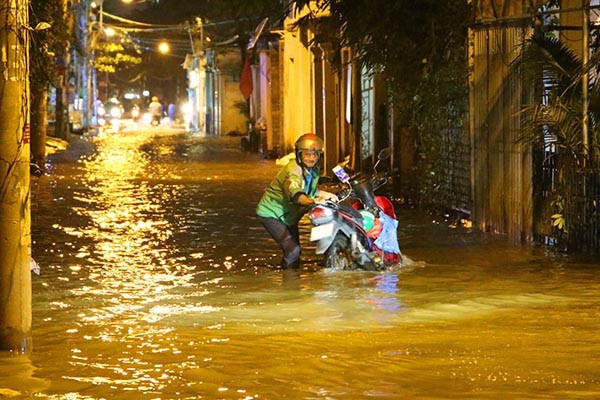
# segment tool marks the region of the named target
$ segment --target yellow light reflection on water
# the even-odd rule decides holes
[[[188,305],[174,304],[178,297],[172,294],[173,288],[189,286],[193,276],[194,265],[183,265],[175,258],[169,256],[170,250],[167,246],[174,233],[173,222],[168,220],[169,212],[162,205],[179,195],[180,186],[173,184],[166,190],[163,186],[155,187],[151,182],[153,175],[152,160],[146,144],[149,136],[124,134],[97,139],[98,152],[82,161],[85,167],[85,173],[82,179],[91,193],[75,193],[75,198],[87,205],[76,209],[79,216],[87,220],[86,226],[78,229],[55,223],[55,227],[74,237],[92,239],[93,247],[76,250],[76,257],[86,259],[88,267],[84,272],[80,266],[70,268],[72,274],[80,274],[80,279],[90,279],[93,284],[71,288],[71,294],[85,298],[92,296],[105,300],[78,316],[83,324],[104,327],[95,335],[89,335],[105,341],[119,340],[120,331],[127,325],[155,323],[176,313],[204,313],[215,312],[216,308],[199,305]],[[153,336],[166,333],[147,329],[135,334]],[[157,151],[164,155],[171,151],[168,146],[159,147]],[[206,295],[207,290],[197,292],[199,297]]]

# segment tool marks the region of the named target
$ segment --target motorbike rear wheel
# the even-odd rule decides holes
[[[324,255],[324,261],[325,267],[335,270],[353,269],[353,261],[349,247],[349,239],[345,236],[339,233],[338,233]]]

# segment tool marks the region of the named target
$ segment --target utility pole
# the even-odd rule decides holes
[[[90,116],[89,108],[90,104],[90,100],[89,95],[91,91],[91,84],[90,75],[91,71],[90,64],[90,40],[89,23],[91,0],[83,0],[83,17],[81,20],[82,25],[81,26],[83,41],[84,53],[82,69],[82,90],[81,94],[82,98],[82,127],[84,132],[88,131],[90,124],[89,116]]]
[[[582,101],[583,105],[582,110],[582,144],[585,157],[583,162],[587,162],[587,157],[589,153],[589,71],[588,67],[589,59],[589,25],[590,21],[589,16],[589,0],[582,0],[582,25],[583,29],[582,36],[582,58],[583,70],[584,72],[582,76]]]
[[[55,129],[54,136],[63,139],[67,139],[69,131],[67,101],[68,74],[67,59],[69,50],[67,47],[67,43],[61,41],[59,49],[57,49],[58,63],[59,81],[55,88],[56,90],[55,115]],[[60,0],[63,11],[65,15],[69,15],[68,19],[72,18],[72,14],[66,0]]]
[[[8,350],[22,353],[28,350],[30,344],[31,324],[31,280],[30,263],[31,259],[29,166],[30,162],[28,63],[28,0],[6,0],[0,10],[0,350]]]
[[[97,73],[98,75],[95,56],[97,43],[102,35],[104,35],[103,20],[103,4],[104,0],[92,0],[91,5],[93,9],[98,9],[97,17],[98,19],[91,22],[89,26],[89,41],[86,47],[89,58],[88,67],[89,68],[88,79],[92,82],[88,85],[87,110],[87,114],[86,118],[88,122],[88,128],[93,121],[94,126],[97,122],[98,80]],[[88,12],[88,19],[91,15]]]

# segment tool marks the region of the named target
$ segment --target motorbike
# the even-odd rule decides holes
[[[374,271],[383,269],[402,262],[402,255],[398,242],[396,229],[398,224],[393,205],[387,197],[375,195],[375,191],[387,183],[387,176],[377,172],[377,167],[380,162],[390,157],[392,149],[386,148],[379,153],[371,175],[350,177],[341,165],[336,166],[333,171],[345,188],[337,194],[339,200],[336,202],[330,201],[312,206],[308,214],[312,226],[310,240],[316,242],[316,253],[323,256],[323,263],[326,268],[334,270],[349,270],[358,269]]]
[[[100,104],[97,109],[98,121],[99,126],[104,128],[109,127],[115,132],[119,132],[121,121],[121,117],[123,112],[122,107],[120,103],[114,102],[107,102],[106,105]]]
[[[137,122],[139,121],[141,116],[140,113],[140,109],[138,105],[137,104],[133,106],[131,110],[131,115],[133,122]]]

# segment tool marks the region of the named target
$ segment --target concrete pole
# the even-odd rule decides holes
[[[90,126],[90,99],[89,95],[91,91],[91,84],[90,75],[91,71],[90,60],[90,50],[91,38],[89,24],[91,1],[93,0],[83,0],[83,15],[80,28],[82,32],[82,43],[84,50],[84,54],[81,69],[82,85],[81,98],[82,102],[81,106],[82,116],[82,128],[84,132],[87,132]]]
[[[587,157],[589,148],[589,72],[588,68],[589,58],[589,0],[582,0],[582,47],[582,56],[583,70],[584,72],[582,76],[582,101],[583,105],[582,110],[582,143],[584,155]]]
[[[0,350],[9,350],[23,353],[28,350],[30,344],[31,324],[31,280],[30,263],[31,257],[29,160],[30,156],[29,133],[28,46],[28,19],[27,0],[7,0],[0,11]]]

